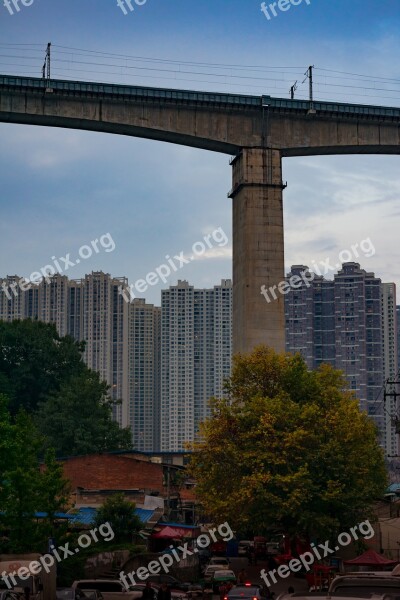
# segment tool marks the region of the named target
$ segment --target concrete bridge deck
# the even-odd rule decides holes
[[[233,155],[233,185],[230,196],[233,200],[233,321],[234,352],[249,352],[256,344],[265,343],[279,350],[284,350],[285,329],[283,296],[268,304],[261,294],[261,286],[277,286],[284,278],[284,262],[282,157],[341,154],[400,154],[400,108],[327,102],[281,99],[266,95],[258,96],[156,88],[0,75],[0,122],[69,128],[132,136],[179,144]]]

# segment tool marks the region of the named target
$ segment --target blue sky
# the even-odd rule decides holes
[[[47,42],[53,42],[53,75],[60,78],[101,80],[153,86],[227,91],[288,97],[289,86],[299,80],[310,63],[317,67],[315,95],[320,99],[400,106],[400,0],[309,0],[267,21],[256,0],[149,0],[125,16],[114,0],[37,0],[11,15],[0,0],[0,73],[39,75]],[[232,185],[228,156],[145,140],[71,130],[0,124],[0,273],[27,276],[48,263],[52,256],[76,256],[79,248],[109,231],[116,245],[114,252],[99,252],[65,273],[75,279],[100,268],[116,276],[126,275],[132,283],[165,261],[165,256],[190,252],[192,245],[220,226],[228,236],[228,244],[185,266],[177,275],[201,287],[212,286],[231,274],[231,201],[225,196]],[[399,282],[398,235],[400,224],[400,156],[353,156],[284,159],[284,180],[289,183],[284,195],[285,219],[286,265],[331,259],[336,264],[339,253],[366,238],[372,239],[376,254],[360,260],[363,267],[386,280]],[[153,286],[144,297],[159,304],[161,286]],[[298,88],[298,97],[307,95],[307,82]],[[89,53],[88,49],[121,56],[112,57]],[[332,71],[369,75],[369,79]],[[207,63],[203,67],[186,63]],[[167,282],[176,284],[177,276]]]

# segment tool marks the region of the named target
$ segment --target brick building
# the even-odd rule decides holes
[[[63,465],[64,476],[70,481],[72,492],[72,502],[76,508],[85,507],[99,507],[107,497],[119,492],[138,506],[146,508],[150,497],[170,500],[169,509],[166,502],[165,507],[155,511],[158,518],[165,514],[176,519],[186,519],[185,514],[192,515],[195,498],[192,484],[186,485],[184,467],[170,462],[165,463],[154,457],[132,451],[133,452],[115,452],[69,457],[60,459]],[[159,503],[164,506],[163,502]]]

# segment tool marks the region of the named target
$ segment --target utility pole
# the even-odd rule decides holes
[[[49,42],[47,46],[46,54],[47,68],[47,80],[49,81],[51,77],[51,43]]]
[[[297,89],[297,83],[298,83],[296,79],[296,82],[291,86],[290,91],[291,98],[293,101],[294,97],[294,94]]]
[[[400,435],[400,420],[398,410],[398,402],[397,400],[400,396],[400,392],[397,391],[400,383],[397,376],[394,381],[389,379],[385,382],[384,395],[384,404],[386,407],[386,398],[394,398],[394,407],[395,413],[392,417],[392,424],[395,428],[396,435]]]
[[[167,519],[169,523],[170,515],[170,466],[167,466]]]
[[[313,72],[314,64],[307,69],[307,70],[305,74],[306,78],[303,82],[308,78],[309,80],[309,102],[310,104],[308,114],[315,114],[316,111],[314,110],[313,99]]]
[[[50,83],[51,79],[51,43],[49,42],[46,49],[45,56],[45,60],[42,69],[42,78],[47,80],[46,81],[46,90],[45,88],[46,93],[50,93],[54,91],[53,90]]]

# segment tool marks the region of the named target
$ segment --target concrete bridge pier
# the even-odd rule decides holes
[[[284,296],[275,288],[276,298],[268,302],[261,293],[261,286],[265,285],[267,289],[277,285],[284,280],[284,247],[283,206],[282,157],[279,149],[254,148],[244,148],[231,162],[233,169],[233,187],[229,195],[233,203],[233,353],[247,353],[252,351],[256,345],[266,344],[278,351],[285,351],[285,342]]]

